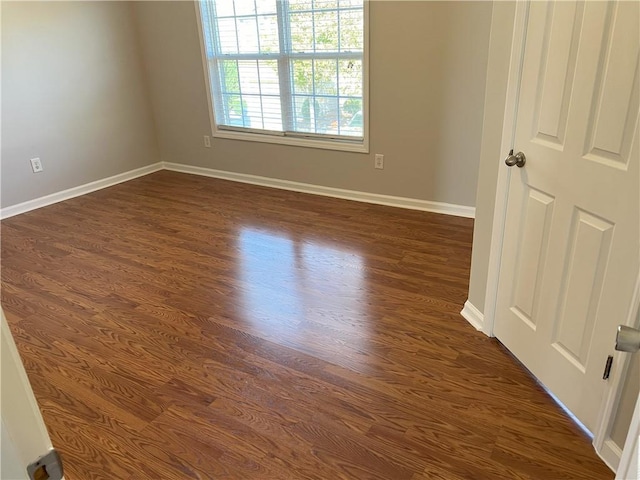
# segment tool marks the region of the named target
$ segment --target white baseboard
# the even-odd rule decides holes
[[[471,218],[475,218],[475,208],[473,207],[401,197],[392,196],[321,186],[310,184],[239,173],[218,170],[207,168],[167,162],[162,162],[165,169],[178,172],[211,177],[244,183],[331,197],[376,204],[457,216]]]
[[[484,317],[483,313],[479,311],[476,307],[467,300],[464,305],[463,309],[460,313],[473,327],[480,331],[483,331],[484,323]]]
[[[163,169],[161,161],[154,164],[143,167],[82,185],[25,202],[4,208],[0,210],[0,219],[8,218],[23,213],[86,194],[143,176]]]
[[[154,164],[113,176],[15,205],[0,209],[0,220],[76,197],[164,169],[174,171],[275,188],[369,203],[457,216],[469,218],[475,218],[475,208],[467,206],[385,195],[328,187],[239,173],[230,172],[169,162],[159,162]]]
[[[617,472],[622,454],[622,449],[609,437],[604,443],[601,450],[597,452],[600,457],[607,465],[613,472]]]

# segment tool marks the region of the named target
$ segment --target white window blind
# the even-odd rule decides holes
[[[300,136],[347,141],[363,141],[364,29],[364,0],[206,0],[199,2],[215,120],[218,129],[292,136]]]

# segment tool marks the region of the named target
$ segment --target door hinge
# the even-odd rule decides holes
[[[613,358],[612,354],[611,356],[610,354],[607,358],[603,375],[603,380],[605,380],[609,379],[612,366]]]
[[[31,480],[61,480],[63,476],[63,471],[62,460],[58,452],[54,448],[34,462],[28,465],[27,468],[28,478]]]

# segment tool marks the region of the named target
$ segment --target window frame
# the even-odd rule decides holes
[[[267,143],[361,153],[369,153],[369,0],[363,0],[363,39],[362,70],[363,80],[362,101],[363,137],[361,141],[358,139],[332,138],[328,135],[299,132],[287,135],[278,132],[243,129],[237,129],[227,126],[218,126],[215,115],[214,96],[207,55],[200,0],[194,0],[198,27],[202,63],[206,89],[209,114],[211,135],[216,138]]]

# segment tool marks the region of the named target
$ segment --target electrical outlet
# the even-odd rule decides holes
[[[204,137],[204,145],[206,148],[210,148],[211,147],[210,136],[206,135]]]
[[[40,158],[33,158],[30,160],[33,173],[38,173],[43,171],[43,166],[41,161]]]
[[[384,167],[384,155],[382,154],[375,154],[375,161],[374,165],[376,169],[383,169]]]

